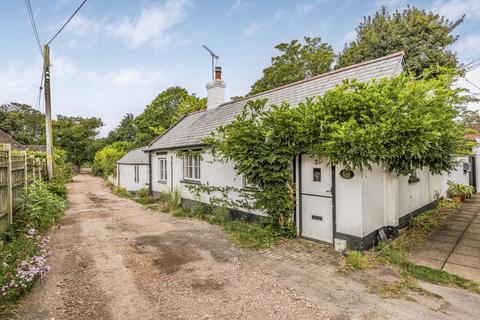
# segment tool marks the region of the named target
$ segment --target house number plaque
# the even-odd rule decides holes
[[[321,216],[316,215],[312,215],[312,219],[315,220],[323,221],[323,217]]]
[[[345,179],[352,179],[354,176],[354,172],[352,170],[344,169],[340,171],[340,176]]]

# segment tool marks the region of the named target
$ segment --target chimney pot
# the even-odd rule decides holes
[[[221,80],[222,68],[218,66],[216,67],[215,68],[215,79],[217,80]]]

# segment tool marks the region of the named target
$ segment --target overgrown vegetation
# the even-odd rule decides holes
[[[285,104],[273,106],[267,110],[265,100],[250,101],[243,112],[230,123],[218,129],[203,141],[211,146],[213,154],[223,160],[233,161],[236,171],[259,189],[249,193],[256,208],[268,214],[271,225],[281,232],[287,234],[293,230],[292,214],[295,200],[291,166],[293,158],[298,154],[307,153],[332,164],[359,171],[369,170],[373,164],[382,164],[391,173],[408,176],[415,168],[429,167],[430,172],[436,174],[453,169],[456,164],[456,155],[466,152],[466,143],[463,137],[465,128],[454,120],[459,113],[459,105],[465,98],[458,89],[451,89],[452,75],[447,72],[435,78],[420,79],[404,74],[394,78],[377,80],[367,83],[348,81],[317,98],[308,100],[295,107]]]
[[[242,247],[253,249],[262,249],[270,246],[285,238],[279,231],[274,228],[267,220],[261,219],[255,222],[248,222],[244,220],[232,220],[229,209],[225,207],[206,204],[196,206],[191,209],[173,206],[175,195],[168,200],[166,207],[173,216],[188,218],[194,218],[206,221],[213,224],[222,226],[233,242]]]
[[[48,253],[46,246],[49,238],[43,235],[63,214],[67,206],[67,202],[62,192],[57,192],[59,182],[45,182],[39,181],[28,187],[24,194],[24,207],[16,216],[14,222],[5,233],[0,235],[0,239],[4,245],[0,249],[0,315],[8,310],[17,299],[30,290],[35,281],[44,277],[49,269],[46,260]]]
[[[14,302],[24,294],[29,291],[35,281],[44,277],[49,269],[45,259],[48,255],[47,246],[49,239],[45,234],[50,227],[54,225],[67,209],[67,190],[65,184],[71,180],[72,174],[72,166],[67,161],[66,153],[60,149],[55,149],[55,178],[50,181],[38,181],[34,184],[28,186],[23,195],[23,208],[15,214],[14,222],[4,233],[0,234],[0,292],[0,316],[7,312]],[[31,154],[39,158],[44,158],[46,153],[36,152]]]
[[[369,257],[362,252],[358,251],[352,251],[350,252],[349,252],[345,259],[345,264],[344,269],[345,271],[362,270],[367,269],[370,265],[369,261]]]
[[[461,277],[448,273],[444,271],[418,265],[408,261],[407,254],[414,248],[424,242],[427,236],[444,224],[445,220],[453,211],[456,207],[456,203],[442,202],[438,208],[431,210],[412,220],[411,226],[397,238],[391,242],[380,244],[377,259],[381,262],[397,265],[400,268],[402,277],[410,277],[436,284],[451,285],[466,289],[480,294],[480,283],[465,279]]]

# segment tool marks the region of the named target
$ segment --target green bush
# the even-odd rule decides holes
[[[96,175],[106,177],[112,175],[116,176],[116,162],[122,158],[130,149],[130,144],[122,141],[118,141],[105,147],[99,151],[95,154],[94,161],[92,167],[93,173]]]
[[[54,190],[58,192],[61,185],[38,181],[27,188],[24,194],[24,206],[22,211],[18,213],[12,226],[13,231],[22,231],[28,228],[34,228],[41,231],[44,231],[54,224],[59,217],[63,214],[67,207],[67,202],[63,197],[51,191]]]

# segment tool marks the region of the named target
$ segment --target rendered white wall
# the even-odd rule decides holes
[[[120,164],[118,167],[117,179],[119,179],[119,186],[129,191],[137,191],[141,189],[148,188],[148,165],[139,165],[139,182],[134,182],[134,165],[130,165]]]
[[[362,195],[362,176],[360,172],[356,171],[355,170],[353,179],[344,179],[340,176],[340,172],[343,168],[337,165],[336,170],[336,226],[337,232],[351,235],[361,237],[363,236],[362,231],[363,220],[362,211],[363,200]]]
[[[210,199],[214,197],[218,198],[222,195],[216,191],[210,194],[205,193],[201,193],[199,197],[194,193],[189,190],[188,186],[191,185],[183,181],[183,159],[179,157],[173,151],[166,154],[168,171],[167,183],[162,183],[158,181],[158,172],[157,157],[163,157],[163,155],[158,156],[152,153],[152,191],[157,192],[166,193],[177,190],[182,198],[200,201],[206,203],[210,203]],[[201,176],[200,183],[219,187],[223,187],[227,186],[239,189],[243,188],[243,184],[242,177],[235,173],[232,162],[222,162],[214,159],[212,155],[207,151],[202,154],[202,160],[200,166]],[[238,192],[229,192],[229,198],[233,200],[242,200]],[[261,214],[259,211],[254,213]],[[245,211],[245,209],[237,208]]]

